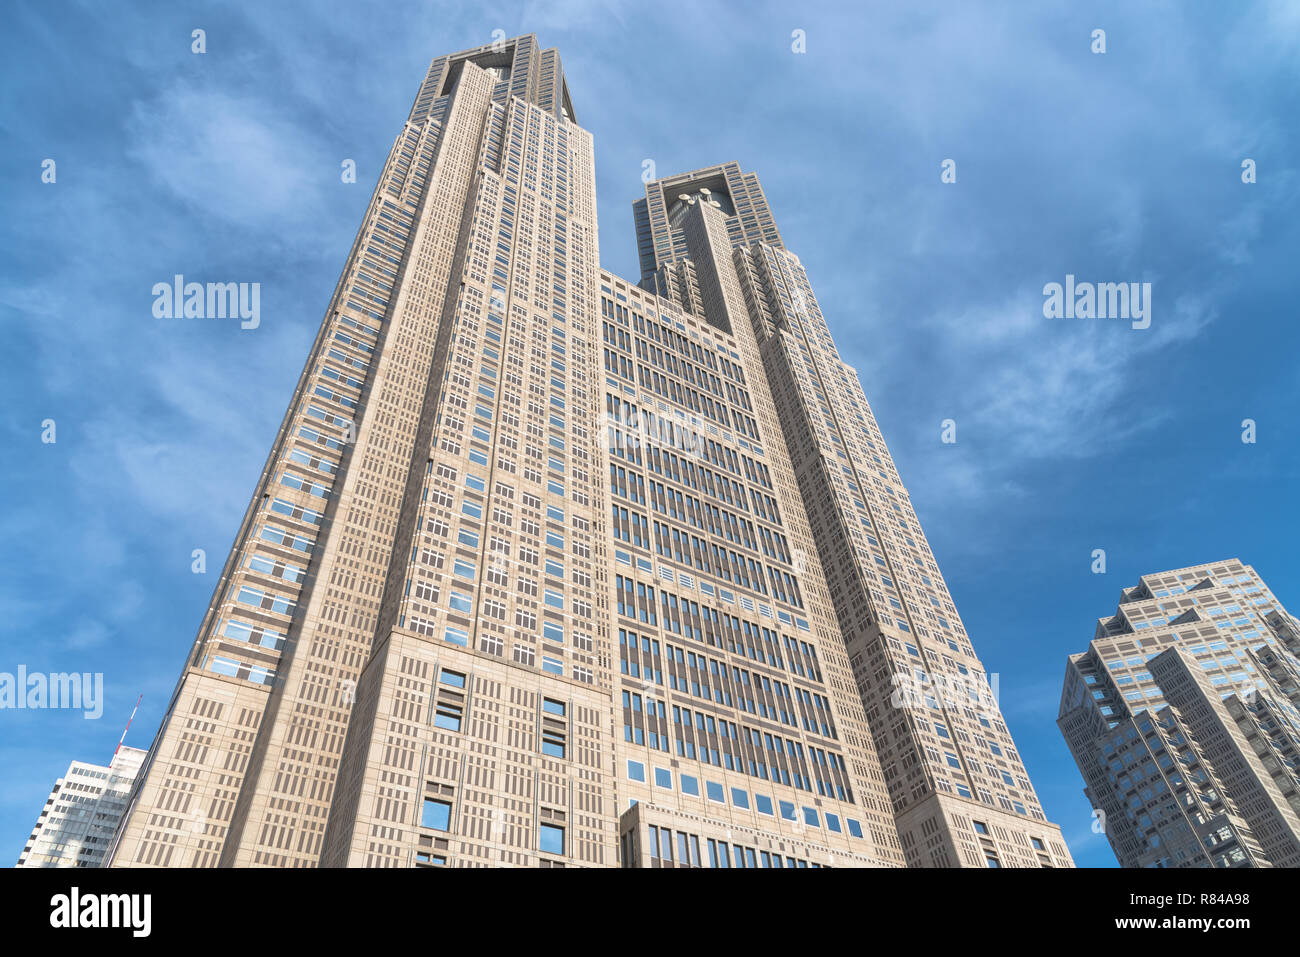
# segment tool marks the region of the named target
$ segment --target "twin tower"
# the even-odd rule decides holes
[[[642,278],[633,284],[599,267],[592,135],[579,126],[558,54],[523,36],[434,60],[387,161],[113,845],[110,866],[592,866],[597,867],[1072,866],[1058,827],[1047,821],[853,369],[841,361],[799,258],[785,248],[757,178],[731,163],[650,182],[635,209]]]

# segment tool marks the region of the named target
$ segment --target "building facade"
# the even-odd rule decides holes
[[[1099,620],[1089,650],[1068,659],[1058,723],[1085,780],[1085,793],[1122,867],[1295,867],[1300,861],[1300,627],[1252,568],[1235,559],[1142,576],[1138,585],[1124,590],[1115,615]]]
[[[19,857],[16,867],[100,867],[114,834],[124,814],[132,787],[146,754],[143,750],[120,746],[107,767],[83,762],[73,762],[63,777],[57,780]]]
[[[893,816],[908,866],[1073,866],[1059,829],[1047,821],[1001,713],[992,686],[963,626],[855,372],[841,360],[802,263],[783,243],[757,177],[730,163],[651,182],[634,208],[644,285],[681,304],[684,310],[730,328],[751,330],[758,350],[752,369],[768,379],[815,544],[798,554],[800,563],[819,559],[889,791]]]
[[[788,316],[762,313],[755,283],[798,262],[783,250],[756,178],[746,174],[712,200],[673,206],[677,233],[659,236],[657,210],[637,210],[643,267],[664,240],[675,260],[633,284],[599,268],[592,136],[579,126],[558,54],[526,36],[435,59],[394,145],[116,840],[113,866],[897,866],[913,864],[1068,864],[1068,852],[1031,797],[1019,810],[982,805],[974,791],[917,827],[965,828],[965,842],[944,853],[910,853],[895,824],[899,803],[869,723],[844,630],[844,586],[826,565],[824,506],[807,513],[805,437],[791,429],[793,383],[781,378],[771,341],[785,334]],[[995,850],[982,856],[977,819]]]

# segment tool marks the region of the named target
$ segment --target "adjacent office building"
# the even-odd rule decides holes
[[[1099,830],[1103,830],[1123,867],[1295,867],[1300,863],[1300,627],[1252,568],[1235,559],[1142,576],[1138,584],[1123,591],[1115,615],[1099,620],[1089,651],[1069,658],[1058,722],[1083,776]]]
[[[99,867],[125,811],[132,786],[146,754],[143,750],[120,746],[107,767],[74,761],[63,776],[57,780],[45,804],[17,862],[17,867]]]
[[[579,125],[558,55],[525,36],[434,60],[391,152],[115,842],[113,866],[520,866],[741,867],[1070,865],[1058,828],[1045,821],[852,371],[840,362],[797,259],[784,249],[756,178],[731,165],[650,184],[636,212],[644,276],[635,284],[599,268],[592,136]]]

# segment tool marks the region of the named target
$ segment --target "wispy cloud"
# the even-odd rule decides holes
[[[157,97],[135,102],[126,128],[131,142],[127,155],[141,165],[151,184],[163,189],[181,205],[202,216],[232,224],[245,231],[274,227],[278,232],[297,228],[320,211],[326,181],[338,182],[339,160],[330,155],[313,131],[285,115],[283,103],[251,94],[231,95],[220,89],[205,89],[179,83],[163,90]]]

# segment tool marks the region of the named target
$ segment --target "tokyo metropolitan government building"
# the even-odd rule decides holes
[[[109,866],[542,866],[645,867],[1072,866],[1058,827],[1047,822],[853,370],[840,360],[799,259],[785,248],[756,176],[731,163],[650,182],[634,208],[642,276],[635,284],[600,269],[592,135],[578,125],[558,53],[524,36],[433,60],[388,159],[113,845]]]

